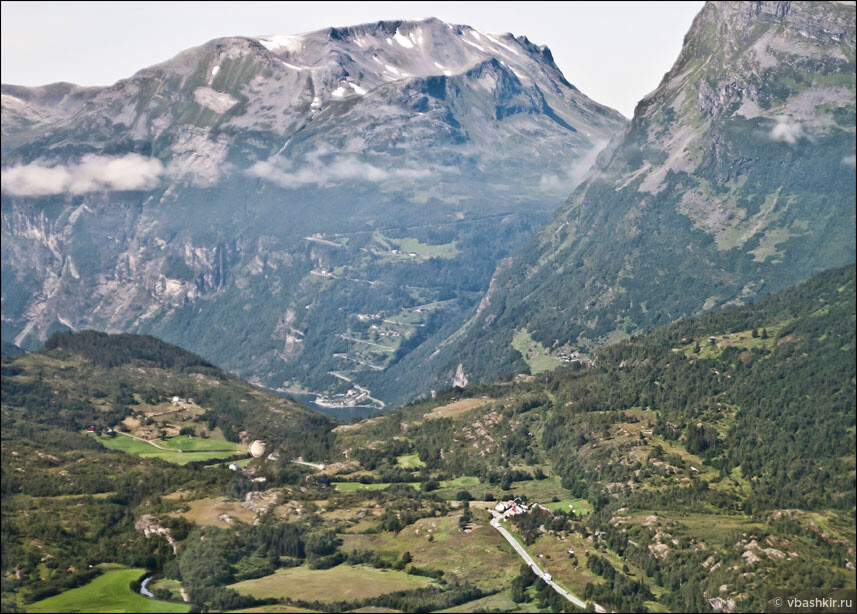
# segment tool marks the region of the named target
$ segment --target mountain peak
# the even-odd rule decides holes
[[[639,102],[628,130],[599,156],[595,172],[570,197],[567,205],[530,246],[499,269],[468,333],[442,367],[447,382],[462,362],[467,373],[478,377],[518,360],[525,330],[544,350],[584,351],[686,315],[744,301],[763,293],[779,290],[825,268],[853,261],[855,254],[854,118],[855,6],[832,2],[709,2],[694,21],[678,59],[656,90]]]
[[[404,380],[377,379],[388,365],[410,363],[409,353],[429,340],[442,323],[458,322],[476,302],[496,264],[543,222],[591,164],[590,154],[625,126],[624,117],[570,87],[546,48],[509,34],[495,35],[434,19],[387,21],[299,34],[220,38],[189,50],[106,88],[88,90],[61,108],[46,93],[24,89],[10,114],[4,101],[3,178],[4,338],[33,349],[57,327],[152,333],[184,345],[213,361],[241,371],[274,388],[318,391],[327,407],[360,402],[374,411],[405,389]],[[408,328],[375,333],[402,318]],[[213,318],[192,316],[200,308]]]

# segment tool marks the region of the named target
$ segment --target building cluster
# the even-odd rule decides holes
[[[542,511],[549,512],[548,508],[546,508],[538,503],[534,503],[528,506],[519,497],[517,498],[498,502],[494,509],[501,514],[504,519],[523,514],[532,511]]]
[[[88,433],[93,433],[100,436],[102,435],[102,433],[109,435],[113,435],[115,432],[113,428],[109,427],[102,427],[99,425],[94,425],[87,428],[86,431]]]

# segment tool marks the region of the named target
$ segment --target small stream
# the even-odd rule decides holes
[[[141,594],[147,597],[152,598],[154,597],[154,594],[148,590],[147,585],[153,577],[148,575],[141,584],[140,591]]]

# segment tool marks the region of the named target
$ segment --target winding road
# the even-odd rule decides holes
[[[492,527],[498,530],[530,567],[534,573],[554,589],[559,594],[580,609],[586,609],[588,604],[557,584],[546,572],[541,569],[525,549],[500,523],[501,515],[494,510],[489,510],[493,517],[490,523]],[[603,607],[597,604],[593,604],[596,612],[602,613],[607,612]]]

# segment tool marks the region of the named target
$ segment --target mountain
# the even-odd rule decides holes
[[[788,287],[818,271],[855,261],[855,10],[853,4],[833,2],[714,2],[706,4],[694,21],[678,59],[656,90],[639,102],[629,128],[602,152],[592,173],[542,231],[521,250],[500,265],[474,317],[433,360],[441,382],[483,379],[526,369],[540,371],[591,352],[595,348],[686,316],[714,310]]]
[[[330,411],[375,411],[391,397],[380,374],[394,363],[418,370],[409,353],[459,327],[484,293],[497,262],[532,236],[591,165],[597,153],[627,123],[619,114],[587,98],[564,78],[547,48],[510,34],[494,35],[430,19],[415,22],[382,22],[292,36],[234,37],[214,40],[108,87],[83,87],[61,83],[36,88],[3,85],[2,336],[26,349],[36,349],[53,331],[90,328],[153,334],[272,388],[313,395]]]

